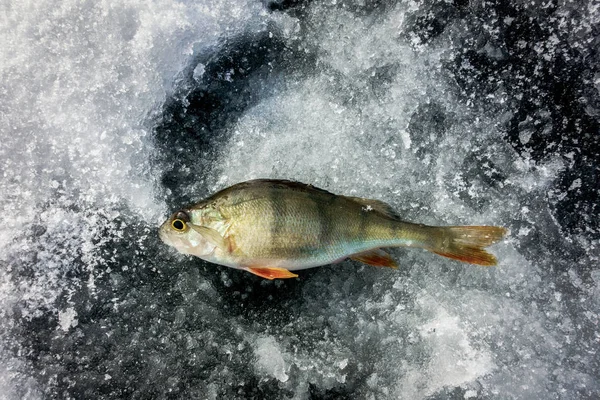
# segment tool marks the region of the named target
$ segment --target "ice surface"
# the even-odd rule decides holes
[[[600,396],[599,352],[600,290],[598,202],[600,101],[596,27],[600,19],[597,3],[526,3],[502,6],[488,3],[393,1],[127,1],[73,2],[10,2],[0,17],[0,171],[0,264],[0,398],[358,398],[362,399],[593,398]],[[463,265],[420,250],[392,250],[401,270],[381,270],[350,262],[304,271],[299,280],[272,282],[175,254],[157,239],[156,225],[175,207],[236,182],[257,177],[296,179],[339,193],[385,200],[409,220],[432,224],[491,224],[509,227],[512,235],[491,249],[499,258],[498,268]]]

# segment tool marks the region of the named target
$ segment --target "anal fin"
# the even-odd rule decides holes
[[[380,267],[398,268],[397,264],[391,257],[388,253],[380,249],[375,249],[364,252],[355,254],[349,257],[354,260],[370,265]]]
[[[288,270],[283,268],[271,267],[248,267],[246,270],[256,275],[269,280],[278,279],[295,278],[299,275],[293,273]]]

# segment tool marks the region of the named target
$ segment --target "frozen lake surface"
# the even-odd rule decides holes
[[[5,1],[0,14],[0,215],[0,399],[72,398],[325,399],[592,399],[600,397],[600,52],[600,3],[596,1],[453,1],[285,0],[275,1],[189,0],[33,1]],[[393,249],[400,270],[376,269],[351,261],[300,272],[299,279],[273,282],[178,254],[158,240],[157,227],[174,209],[234,183],[260,177],[298,180],[341,194],[373,198],[387,202],[409,221],[443,225],[500,225],[511,229],[510,237],[492,248],[500,263],[493,269],[463,264],[420,250]]]

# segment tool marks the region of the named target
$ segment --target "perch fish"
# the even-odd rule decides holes
[[[505,228],[493,226],[430,226],[408,222],[399,218],[390,206],[380,201],[339,195],[298,182],[262,179],[243,182],[225,189],[194,205],[176,211],[159,229],[160,238],[167,244],[174,247],[181,253],[193,255],[210,262],[244,270],[267,279],[298,277],[293,271],[330,264],[349,258],[374,266],[397,268],[397,264],[382,248],[405,246],[425,249],[445,257],[468,263],[489,266],[496,265],[497,259],[483,249],[500,240],[506,232]]]

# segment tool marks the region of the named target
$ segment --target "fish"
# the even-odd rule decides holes
[[[299,277],[294,271],[336,263],[348,258],[373,266],[398,268],[397,264],[384,249],[394,247],[416,247],[462,262],[486,266],[497,265],[497,258],[484,249],[504,238],[507,229],[496,226],[430,226],[402,220],[390,205],[378,200],[337,195],[311,185],[289,180],[258,179],[239,183],[222,190],[195,204],[175,211],[159,228],[159,235],[163,242],[184,254],[196,256],[206,261],[246,271],[269,280]]]

